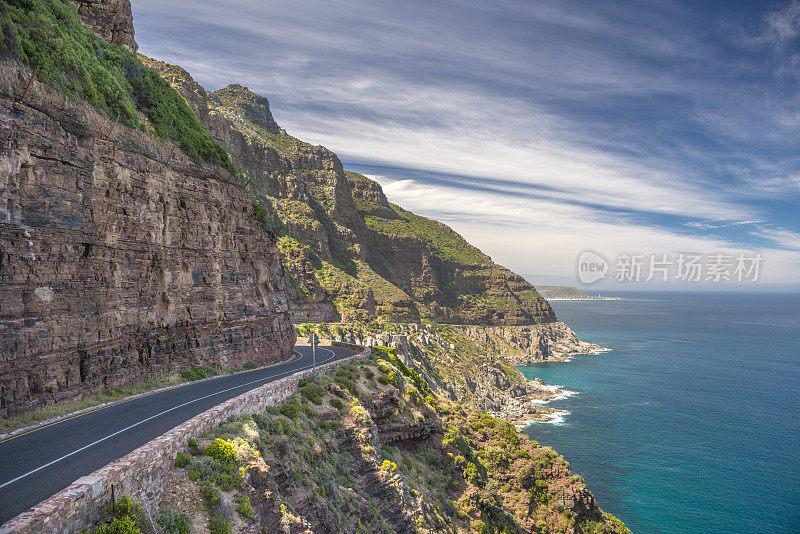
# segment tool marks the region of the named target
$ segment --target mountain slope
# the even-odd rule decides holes
[[[292,280],[294,321],[431,321],[460,324],[518,325],[556,321],[553,310],[528,281],[495,263],[447,226],[412,213],[388,202],[379,184],[362,175],[345,171],[337,155],[321,146],[313,146],[288,135],[274,121],[266,99],[237,84],[212,92],[206,91],[181,67],[145,59],[146,63],[159,71],[184,97],[216,141],[228,150],[235,164],[246,173],[250,189],[264,219],[281,237],[281,245]]]

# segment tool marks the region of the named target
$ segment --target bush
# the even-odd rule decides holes
[[[184,452],[179,451],[176,456],[174,463],[176,467],[183,468],[187,466],[191,463],[191,459],[190,455]]]
[[[138,513],[141,506],[129,496],[123,496],[112,504],[108,506],[107,511],[108,515],[112,517],[120,517],[127,516],[133,518],[135,524],[138,524]]]
[[[201,492],[207,504],[211,507],[215,505],[221,498],[218,489],[214,483],[209,481],[204,481],[201,487]]]
[[[218,438],[214,440],[214,442],[206,448],[205,455],[215,459],[216,460],[221,463],[235,463],[235,449],[234,444]]]
[[[172,510],[165,510],[156,518],[156,523],[163,534],[190,534],[190,517],[185,513],[179,513]]]
[[[481,484],[482,480],[481,474],[479,469],[475,464],[471,462],[467,462],[466,466],[464,469],[464,475],[467,480],[472,484],[478,486]]]
[[[75,7],[67,0],[27,0],[9,3],[2,2],[11,24],[4,24],[4,38],[0,44],[0,56],[18,59],[34,68],[38,79],[70,97],[85,99],[108,117],[133,127],[145,129],[138,115],[139,110],[145,114],[159,137],[172,140],[194,160],[210,162],[234,171],[228,155],[211,137],[178,92],[155,71],[146,67],[136,55],[119,46],[111,44],[97,36],[82,24]]]
[[[122,496],[117,502],[110,505],[106,509],[108,516],[113,518],[109,523],[100,526],[94,530],[94,534],[142,534],[138,526],[139,520],[138,521],[139,504],[134,501],[129,496]]]
[[[240,495],[235,498],[235,500],[238,504],[236,511],[243,517],[248,519],[252,518],[254,514],[254,510],[251,504],[249,497],[245,495]]]
[[[130,516],[125,516],[113,519],[107,524],[101,526],[94,530],[94,534],[142,534],[142,531],[138,527],[138,523],[136,519]]]
[[[334,378],[334,381],[342,388],[348,391],[352,396],[357,397],[359,396],[359,392],[356,383],[351,379],[341,375],[337,374]]]
[[[185,380],[189,381],[193,381],[202,379],[217,375],[219,371],[216,366],[198,366],[182,371],[181,375]]]
[[[248,360],[244,365],[244,369],[246,370],[250,370],[255,369],[259,367],[259,364],[253,360]]]
[[[326,392],[322,386],[315,382],[307,382],[300,390],[302,397],[307,399],[317,405],[322,405],[322,398]]]
[[[219,515],[214,515],[209,522],[208,526],[210,534],[231,534],[231,525],[223,516]]]
[[[190,453],[193,455],[200,455],[202,452],[196,439],[191,437],[188,441],[188,445]]]
[[[340,399],[336,397],[332,397],[329,401],[330,405],[335,408],[341,411],[344,406],[344,402]]]
[[[202,457],[193,462],[188,472],[190,479],[195,480],[201,479],[202,480],[215,480],[219,467],[218,463],[212,457]]]
[[[291,402],[283,405],[280,409],[280,413],[286,417],[293,420],[296,419],[299,413],[300,407],[296,402]]]
[[[381,466],[381,470],[389,472],[393,472],[397,470],[397,465],[393,462],[389,460],[384,460]]]

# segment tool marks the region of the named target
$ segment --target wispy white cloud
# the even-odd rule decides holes
[[[728,239],[683,234],[664,227],[641,225],[625,216],[607,213],[601,217],[593,209],[543,200],[533,200],[509,197],[488,199],[484,194],[455,187],[434,186],[410,180],[392,180],[380,175],[370,175],[381,184],[391,202],[413,207],[423,215],[445,220],[456,230],[468,236],[472,242],[496,260],[519,272],[550,275],[573,275],[576,258],[581,251],[589,249],[598,251],[610,259],[623,253],[652,254],[677,254],[681,253],[710,254],[722,253],[731,255],[760,253],[765,258],[762,281],[789,283],[794,281],[800,265],[800,255],[764,246],[745,247]],[[787,244],[800,237],[784,232],[765,233],[773,241],[783,240]],[[737,221],[738,225],[747,225],[750,221]]]
[[[347,160],[392,165],[453,175],[449,186],[417,177],[407,181],[383,178],[389,196],[409,208],[446,220],[498,259],[524,272],[558,273],[571,266],[573,251],[588,247],[616,250],[627,245],[649,251],[739,249],[758,244],[782,259],[771,262],[783,277],[797,264],[791,234],[799,223],[768,203],[800,198],[800,96],[787,77],[798,72],[794,41],[800,34],[800,2],[791,2],[774,9],[754,4],[714,15],[668,1],[635,0],[631,3],[578,3],[563,1],[479,3],[300,0],[289,4],[236,0],[222,4],[205,0],[137,0],[133,5],[141,51],[182,65],[211,90],[237,81],[270,98],[277,121],[296,137],[328,146]]]

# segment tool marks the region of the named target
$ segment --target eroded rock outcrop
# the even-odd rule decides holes
[[[70,0],[76,7],[83,23],[102,38],[109,42],[123,47],[133,52],[139,49],[134,37],[133,17],[130,0]]]
[[[579,340],[574,332],[564,322],[553,322],[544,324],[494,327],[461,326],[457,327],[463,334],[478,343],[488,345],[493,353],[501,357],[507,362],[517,365],[525,365],[533,362],[550,361],[562,361],[576,354],[588,354],[603,350],[601,346]]]
[[[255,219],[250,196],[237,177],[218,167],[197,165],[174,146],[108,120],[88,104],[74,101],[31,79],[31,72],[8,61],[0,64],[0,302],[0,415],[4,416],[43,404],[71,399],[103,389],[116,388],[182,367],[206,363],[240,365],[249,360],[268,362],[287,358],[294,343],[283,272],[275,237]]]

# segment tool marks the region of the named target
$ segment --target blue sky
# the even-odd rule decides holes
[[[624,252],[650,254],[759,252],[764,256],[761,283],[788,286],[800,285],[800,135],[800,2],[610,2],[582,1],[417,2],[311,1],[282,2],[179,0],[133,0],[136,34],[142,53],[184,66],[207,88],[216,89],[236,81],[269,98],[276,120],[294,136],[332,148],[351,169],[370,175],[383,184],[390,201],[449,224],[497,260],[537,282],[574,281],[575,259],[581,250],[592,249],[611,259]]]

